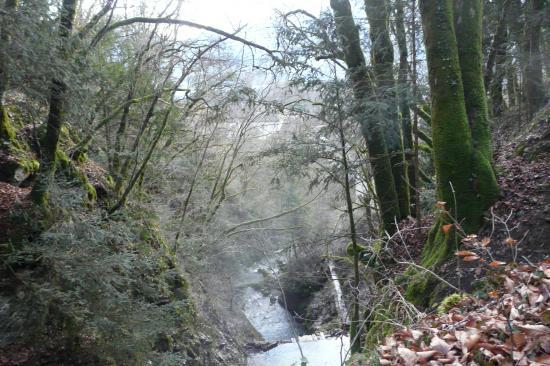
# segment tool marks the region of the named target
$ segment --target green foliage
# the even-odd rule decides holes
[[[75,161],[71,160],[69,156],[61,149],[57,149],[56,154],[56,164],[59,168],[58,172],[65,175],[66,178],[80,186],[84,189],[85,193],[85,203],[94,203],[97,199],[97,193],[95,188],[89,181],[86,175],[81,167]]]
[[[103,364],[129,364],[142,365],[165,352],[172,351],[176,342],[184,342],[183,329],[192,327],[195,321],[195,310],[189,295],[187,283],[176,266],[173,255],[162,242],[158,233],[151,234],[143,243],[144,231],[152,225],[142,213],[128,215],[114,220],[103,220],[99,212],[88,213],[72,209],[64,213],[39,239],[7,254],[1,259],[6,268],[11,268],[19,280],[9,299],[8,311],[0,313],[1,335],[0,346],[15,341],[33,344],[40,343],[56,347],[65,347],[81,361]]]

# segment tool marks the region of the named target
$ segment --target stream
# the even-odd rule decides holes
[[[304,335],[304,328],[301,324],[294,322],[289,312],[274,299],[269,296],[265,296],[252,287],[246,287],[242,295],[245,300],[243,307],[243,312],[251,323],[267,342],[280,342],[277,346],[268,351],[257,353],[250,355],[247,362],[247,366],[337,366],[341,365],[349,347],[349,337],[345,336],[337,337],[328,337],[322,333],[314,335]],[[342,300],[340,285],[331,267],[331,275],[335,290],[335,299],[338,307],[345,310]],[[303,360],[295,337],[299,335],[298,342],[302,349],[304,358]],[[250,278],[257,273],[253,272]],[[345,313],[340,315],[345,318]]]

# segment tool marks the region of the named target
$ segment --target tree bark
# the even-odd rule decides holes
[[[45,203],[50,182],[55,173],[56,165],[56,156],[63,119],[64,106],[66,97],[65,95],[67,88],[66,82],[56,77],[51,80],[50,93],[49,110],[46,128],[46,134],[42,140],[41,145],[41,161],[38,179],[33,188],[32,193],[32,197],[35,202],[41,204]],[[58,32],[60,43],[58,51],[58,57],[63,60],[67,60],[69,48],[68,40],[72,31],[77,5],[77,0],[63,0],[60,12],[60,22]]]
[[[17,8],[19,0],[6,0],[3,9],[6,13],[1,16],[0,21],[0,52],[3,54],[0,54],[0,137],[9,140],[13,138],[15,134],[11,127],[11,123],[3,102],[4,95],[7,89],[9,80],[8,73],[8,67],[5,54],[9,47],[10,43],[9,26],[10,21],[8,18]]]
[[[525,27],[525,34],[523,56],[525,58],[524,81],[524,86],[527,115],[529,119],[546,103],[547,99],[546,90],[543,83],[542,64],[542,54],[540,49],[541,31],[545,8],[545,0],[529,0],[527,3]]]
[[[443,224],[457,221],[466,233],[476,233],[482,224],[483,213],[494,201],[498,191],[494,174],[490,160],[491,154],[491,147],[481,61],[481,6],[478,0],[461,0],[453,13],[453,1],[421,0],[420,6],[424,31],[428,66],[429,81],[432,97],[432,122],[434,161],[437,179],[438,199],[446,203],[446,214],[442,215],[430,233],[430,237],[423,251],[422,264],[427,267],[437,266],[450,255],[455,248],[455,228],[446,232],[441,230]],[[461,30],[455,33],[455,23],[460,24]]]
[[[399,202],[392,171],[392,165],[389,157],[384,135],[382,130],[383,126],[380,120],[374,118],[368,106],[369,100],[372,96],[372,87],[370,83],[370,77],[362,50],[358,31],[352,16],[351,7],[349,0],[331,0],[330,4],[334,14],[337,32],[348,68],[349,77],[352,83],[356,105],[356,117],[361,124],[362,132],[367,144],[375,185],[376,192],[382,217],[383,229],[391,233],[395,232],[395,217],[400,218]]]
[[[409,55],[408,50],[406,33],[404,9],[404,0],[397,0],[396,5],[395,22],[396,36],[399,52],[399,68],[398,79],[399,105],[403,145],[407,166],[407,171],[409,191],[410,213],[412,216],[416,216],[416,210],[414,206],[416,203],[416,194],[419,187],[416,186],[414,147],[413,142],[413,127],[411,119],[410,107],[411,101],[411,84],[409,81],[409,66],[408,59]]]
[[[391,163],[395,187],[397,192],[400,212],[398,219],[406,218],[410,213],[409,182],[407,171],[407,164],[405,158],[399,121],[396,95],[395,91],[396,87],[393,71],[394,54],[388,26],[388,17],[385,0],[365,0],[365,9],[370,28],[371,50],[371,60],[373,68],[375,87],[375,93],[379,106],[378,117],[382,119],[384,127],[384,135]]]
[[[504,101],[502,93],[502,85],[504,78],[504,63],[506,54],[507,32],[507,21],[509,12],[512,2],[511,0],[500,0],[501,8],[497,26],[490,48],[485,69],[484,82],[485,88],[489,91],[489,95],[491,100],[493,116],[499,116],[504,108]]]
[[[474,148],[478,152],[484,156],[486,160],[492,161],[492,152],[487,103],[483,78],[482,57],[482,19],[483,13],[482,2],[478,0],[455,0],[455,6],[454,17],[456,38],[464,96],[465,105]]]
[[[352,292],[353,296],[352,313],[350,324],[350,340],[351,344],[350,348],[352,353],[360,352],[361,348],[361,332],[359,299],[359,284],[360,280],[359,263],[359,250],[357,242],[357,234],[353,209],[353,202],[351,194],[351,188],[349,173],[349,168],[346,145],[346,140],[344,134],[344,128],[342,122],[343,117],[339,115],[339,124],[338,128],[343,167],[344,169],[344,186],[348,219],[350,227],[350,234],[353,252],[353,258],[354,276]]]

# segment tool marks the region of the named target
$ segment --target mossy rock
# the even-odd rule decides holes
[[[23,125],[23,121],[17,108],[13,106],[0,106],[0,148],[2,151],[0,153],[0,180],[13,184],[18,185],[31,176],[37,173],[40,165],[28,143],[24,138],[19,138],[17,132]]]
[[[442,315],[448,312],[455,307],[461,301],[466,297],[464,294],[454,293],[444,298],[441,302],[437,308],[437,311],[438,315]]]

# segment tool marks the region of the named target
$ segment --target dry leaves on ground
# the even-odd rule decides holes
[[[482,301],[469,297],[448,313],[442,316],[430,316],[412,328],[403,329],[386,338],[384,343],[378,348],[380,364],[413,366],[418,365],[483,365],[526,366],[550,365],[550,262],[546,261],[535,267],[526,265],[506,271],[502,276],[502,288],[496,292],[491,301]]]

